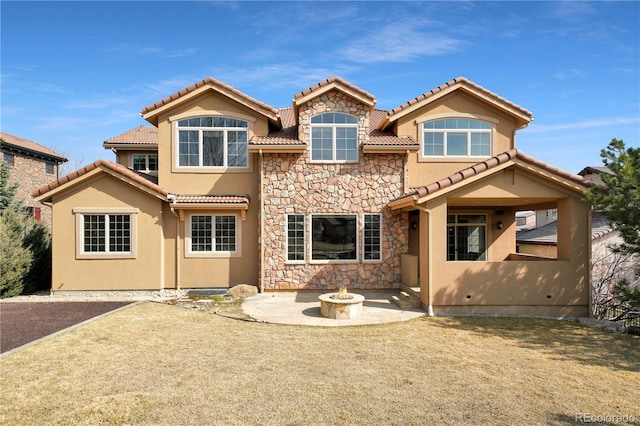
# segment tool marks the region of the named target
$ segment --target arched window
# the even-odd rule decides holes
[[[487,157],[491,155],[491,138],[492,124],[487,122],[471,119],[454,118],[450,119],[442,119],[430,121],[423,123],[423,138],[422,155],[426,157],[477,156]]]
[[[232,118],[207,116],[186,119],[178,121],[178,167],[207,167],[244,168],[248,167],[248,125],[247,121]]]
[[[311,117],[311,162],[332,162],[337,163],[358,162],[358,132],[357,117],[342,113],[324,113]]]

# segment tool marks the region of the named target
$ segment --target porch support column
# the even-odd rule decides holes
[[[429,316],[434,316],[432,301],[432,267],[431,263],[432,243],[432,219],[431,210],[421,206],[416,206],[420,212],[419,217],[420,221],[419,234],[419,267],[420,285],[421,301],[423,305],[427,307],[427,312]]]

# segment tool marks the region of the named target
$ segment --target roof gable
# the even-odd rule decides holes
[[[0,145],[6,147],[6,149],[18,151],[28,155],[42,158],[46,160],[54,161],[58,163],[66,162],[68,160],[64,156],[44,146],[33,141],[29,140],[2,132],[0,132]]]
[[[169,193],[167,190],[157,185],[155,178],[151,176],[136,172],[120,164],[113,163],[104,159],[100,159],[86,166],[36,189],[32,194],[36,200],[42,202],[51,200],[52,196],[66,191],[74,187],[80,183],[92,178],[101,173],[105,173],[133,186],[162,200],[166,200]]]
[[[179,105],[205,93],[212,91],[220,94],[264,116],[269,120],[275,123],[279,123],[278,111],[271,106],[255,99],[234,88],[219,81],[211,77],[206,78],[183,89],[155,103],[144,108],[141,112],[142,117],[152,124],[157,126],[158,122],[158,116],[162,113],[172,109]]]
[[[334,76],[320,82],[296,94],[292,100],[293,104],[296,122],[298,117],[298,110],[299,106],[319,96],[332,90],[337,90],[368,106],[371,111],[377,101],[374,95],[338,77]]]
[[[519,126],[525,125],[533,120],[533,116],[531,112],[516,104],[463,77],[458,77],[423,94],[391,110],[385,118],[379,124],[379,129],[384,129],[391,123],[406,115],[423,107],[447,95],[457,91],[461,91],[515,118]]]
[[[129,147],[138,148],[156,148],[158,144],[158,128],[151,126],[140,125],[140,126],[104,141],[103,145],[104,149]]]
[[[527,155],[515,148],[462,170],[428,185],[420,187],[392,201],[389,205],[394,209],[405,207],[414,204],[420,204],[448,193],[493,174],[508,167],[515,165],[532,173],[543,177],[553,182],[557,185],[569,188],[576,191],[585,192],[592,183],[583,179],[582,177],[563,170]]]

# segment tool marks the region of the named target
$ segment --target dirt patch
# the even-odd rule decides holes
[[[190,294],[183,298],[170,299],[163,303],[178,306],[185,309],[203,312],[222,316],[230,318],[248,321],[254,321],[251,317],[244,313],[241,306],[244,300],[243,298],[236,298],[226,295],[206,295]]]

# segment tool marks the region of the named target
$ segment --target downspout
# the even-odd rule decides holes
[[[176,290],[181,290],[181,285],[180,278],[181,276],[180,265],[180,219],[179,215],[175,210],[174,206],[176,201],[175,194],[168,194],[167,197],[170,203],[170,208],[171,212],[176,218],[176,228],[175,251],[175,270]]]
[[[434,316],[432,301],[432,241],[433,237],[432,230],[432,211],[422,206],[414,205],[417,209],[422,211],[426,213],[428,217],[428,265],[427,263],[428,272],[427,281],[428,279],[427,292],[428,298],[429,300],[427,312],[429,316]]]
[[[264,238],[264,210],[263,171],[264,164],[263,163],[263,152],[261,148],[259,151],[259,156],[260,160],[259,163],[260,195],[259,193],[260,201],[260,242],[259,240],[260,248],[260,265],[259,288],[260,293],[264,293],[264,273],[265,269],[264,262],[265,257]]]

